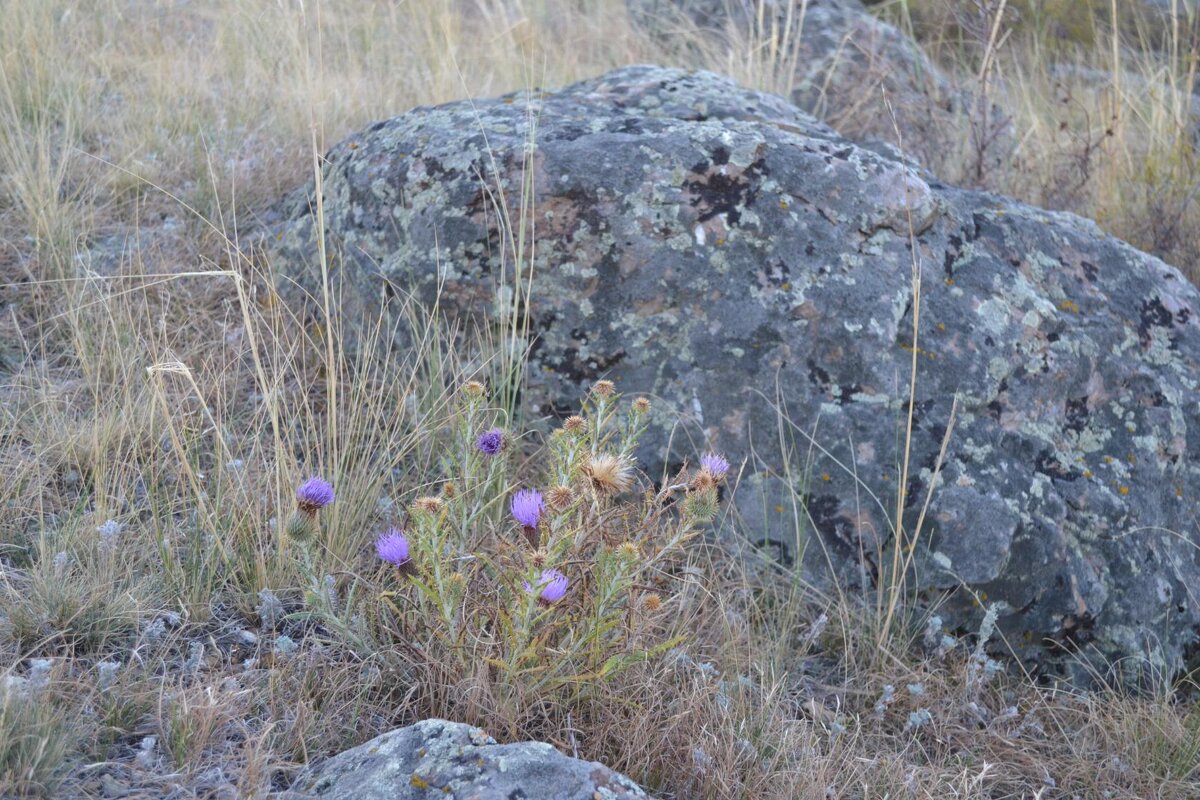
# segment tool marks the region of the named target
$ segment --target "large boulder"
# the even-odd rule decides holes
[[[423,800],[432,796],[462,800],[483,800],[487,798],[521,798],[525,800],[592,800],[599,797],[620,800],[648,797],[634,782],[600,764],[571,758],[540,741],[501,745],[477,727],[440,720],[425,720],[409,727],[397,729],[322,762],[298,777],[289,796],[298,800],[333,798],[337,800]]]
[[[914,312],[921,322],[903,524],[910,538],[932,489],[913,565],[922,588],[946,596],[941,616],[967,631],[978,622],[979,604],[1000,604],[1004,641],[1035,670],[1063,670],[1101,655],[1170,672],[1182,667],[1200,628],[1200,540],[1196,528],[1200,487],[1200,296],[1177,270],[1100,231],[1087,220],[945,185],[900,159],[857,147],[780,98],[745,90],[717,75],[638,65],[556,91],[419,108],[350,136],[327,153],[323,178],[328,252],[349,318],[372,311],[387,286],[398,287],[450,312],[486,319],[511,298],[494,290],[514,283],[512,250],[494,204],[502,186],[515,218],[523,184],[533,191],[523,281],[532,266],[532,348],[527,403],[541,414],[568,414],[589,382],[606,375],[624,390],[658,397],[642,455],[652,469],[675,464],[707,443],[748,462],[737,498],[753,539],[770,543],[811,577],[870,592],[890,562],[900,466],[905,459]],[[275,257],[294,279],[312,287],[316,228],[310,198],[294,205]]]

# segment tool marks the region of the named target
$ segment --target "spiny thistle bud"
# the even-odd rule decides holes
[[[583,417],[576,415],[571,415],[563,422],[563,429],[570,433],[577,433],[582,431],[586,427],[586,422]]]
[[[662,608],[663,602],[661,596],[656,593],[649,593],[643,597],[642,604],[647,612],[654,613],[658,611]]]
[[[606,495],[615,495],[631,487],[633,480],[633,466],[626,457],[607,454],[599,454],[590,458],[583,468],[583,472],[587,477],[593,487],[598,493]]]
[[[625,541],[617,548],[621,555],[631,559],[637,558],[640,554],[638,546],[634,543],[630,541]]]
[[[484,395],[486,388],[484,384],[476,380],[472,380],[463,385],[462,391],[465,395],[471,398],[479,398]]]
[[[639,415],[648,413],[652,407],[649,399],[643,396],[635,399],[632,404],[632,410]]]
[[[715,488],[702,491],[694,490],[688,492],[684,502],[684,510],[687,517],[696,522],[707,522],[715,518],[718,510],[718,496]]]
[[[539,549],[534,551],[530,557],[531,562],[535,567],[540,568],[544,566],[548,558],[548,555],[545,550]]]
[[[314,516],[300,511],[296,511],[290,515],[285,525],[285,534],[291,540],[299,544],[307,544],[315,537],[316,529]]]
[[[445,507],[445,503],[441,498],[434,496],[424,496],[413,501],[412,510],[415,513],[421,513],[433,516],[441,513]]]
[[[591,390],[597,397],[606,398],[612,396],[615,390],[615,386],[611,380],[600,380],[592,385]]]
[[[554,509],[558,511],[563,511],[570,507],[574,499],[574,494],[570,488],[564,485],[555,487],[549,490],[547,497],[548,504]]]

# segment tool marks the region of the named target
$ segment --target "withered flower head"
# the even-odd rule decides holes
[[[635,413],[642,414],[648,413],[652,407],[649,399],[643,396],[635,399],[632,404],[632,409]]]
[[[704,491],[714,489],[717,484],[717,480],[712,473],[707,470],[702,470],[694,476],[691,482],[691,488],[698,491]]]
[[[476,380],[472,380],[463,385],[463,391],[467,396],[475,398],[482,397],[486,390],[484,384]]]
[[[629,460],[623,457],[609,454],[599,454],[590,458],[584,466],[583,471],[596,491],[602,494],[615,495],[630,488],[633,481],[633,468]]]
[[[549,505],[554,509],[558,511],[566,510],[570,506],[574,499],[574,495],[571,489],[566,485],[554,487],[547,492],[547,500]]]
[[[583,417],[576,415],[571,415],[563,422],[563,429],[570,433],[576,433],[581,431],[585,428],[586,423]]]
[[[537,549],[531,556],[531,560],[534,566],[540,568],[546,565],[548,555],[545,550]]]
[[[443,487],[442,492],[447,499],[451,499],[455,497],[457,493],[457,488],[453,482],[446,482]]]
[[[618,548],[619,552],[624,556],[630,558],[637,558],[640,554],[637,545],[630,541],[625,541]]]
[[[656,593],[649,593],[643,597],[642,603],[645,610],[651,613],[657,612],[662,608],[663,602],[661,596]]]
[[[598,381],[591,386],[591,391],[598,396],[604,398],[610,397],[615,392],[615,386],[612,381],[604,379]]]
[[[441,512],[445,507],[445,503],[441,498],[433,496],[426,496],[415,499],[412,505],[412,511],[419,513],[426,513],[431,515],[435,515]]]

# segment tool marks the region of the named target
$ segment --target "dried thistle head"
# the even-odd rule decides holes
[[[431,515],[438,515],[445,507],[445,503],[441,498],[434,496],[425,496],[415,499],[412,505],[412,509],[414,513],[423,513]]]
[[[563,485],[551,488],[547,494],[547,503],[554,509],[558,511],[563,511],[570,507],[574,499],[574,494],[568,486]]]
[[[656,593],[648,593],[642,599],[642,604],[644,609],[650,613],[654,613],[658,611],[662,608],[663,602],[661,596]]]
[[[563,422],[563,430],[564,430],[570,433],[577,433],[582,431],[586,427],[586,422],[584,418],[578,415],[571,415]]]
[[[548,559],[548,555],[545,550],[539,549],[532,553],[530,558],[533,565],[538,568],[544,567]]]
[[[482,382],[475,380],[471,380],[464,384],[462,390],[465,395],[472,398],[478,398],[483,396],[486,390],[485,386]]]
[[[649,399],[643,396],[635,399],[632,404],[632,410],[636,413],[640,415],[648,413],[652,407]]]
[[[454,498],[457,494],[457,486],[452,482],[447,482],[443,485],[442,492],[443,496],[448,499]]]
[[[618,548],[619,552],[624,556],[631,559],[637,558],[640,554],[638,546],[634,543],[630,541],[624,541]]]
[[[713,474],[707,470],[702,470],[695,475],[690,483],[690,487],[694,490],[703,492],[715,489],[717,485],[717,480]]]
[[[591,390],[597,397],[606,398],[612,396],[615,391],[615,386],[613,382],[607,379],[598,381],[592,385]]]
[[[583,472],[587,477],[593,487],[598,493],[606,495],[615,495],[630,488],[633,482],[633,466],[626,457],[603,453],[591,457],[583,467]]]

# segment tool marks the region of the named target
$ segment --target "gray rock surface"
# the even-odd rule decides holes
[[[530,742],[501,745],[477,727],[440,720],[426,720],[408,727],[394,730],[326,760],[298,777],[289,796],[296,800],[322,798],[341,800],[423,800],[434,796],[458,800],[486,800],[512,798],[527,800],[617,800],[648,797],[634,782],[600,764],[566,757],[546,743]]]
[[[495,312],[500,273],[513,277],[492,201],[500,184],[517,208],[532,118],[538,126],[528,176],[535,193],[536,251],[530,313],[536,330],[526,400],[548,415],[570,413],[584,387],[601,375],[657,398],[642,456],[652,469],[681,461],[707,443],[748,462],[737,498],[752,539],[801,564],[808,576],[870,591],[889,558],[909,395],[915,262],[921,278],[918,374],[904,524],[911,532],[921,512],[957,396],[957,414],[916,556],[917,579],[930,596],[947,595],[941,614],[955,627],[971,631],[980,618],[979,602],[1004,603],[999,630],[1032,669],[1084,675],[1077,662],[1101,655],[1170,672],[1195,659],[1200,618],[1200,507],[1200,295],[1176,270],[1071,215],[1047,212],[992,195],[951,188],[901,160],[858,147],[778,97],[747,91],[714,74],[632,66],[546,95],[521,94],[414,110],[349,137],[330,151],[324,175],[327,240],[345,314],[369,314],[389,284],[432,303],[440,284],[442,310],[485,319]],[[306,199],[294,205],[275,260],[300,282],[313,287],[314,221]],[[781,417],[789,452],[779,451]]]

